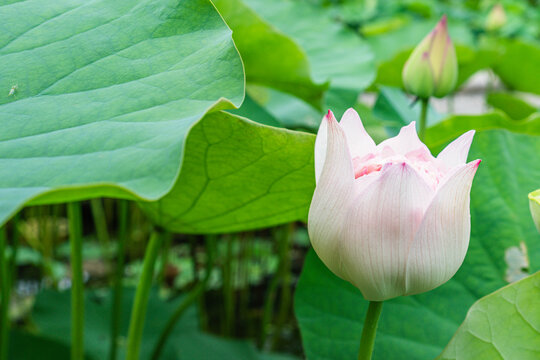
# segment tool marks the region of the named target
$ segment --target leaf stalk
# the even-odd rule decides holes
[[[141,343],[143,332],[146,313],[154,272],[155,263],[162,245],[164,236],[160,230],[154,230],[151,235],[150,240],[147,246],[144,259],[143,268],[136,291],[134,303],[132,310],[128,335],[126,360],[138,360],[139,358]]]

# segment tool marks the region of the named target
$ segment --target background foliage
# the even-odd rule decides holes
[[[429,110],[426,142],[435,155],[447,143],[470,128],[477,131],[469,159],[483,159],[473,186],[471,203],[472,231],[470,248],[462,269],[446,285],[426,294],[395,299],[385,304],[374,356],[378,359],[466,359],[470,358],[537,359],[540,340],[539,308],[532,305],[539,294],[540,238],[528,214],[527,193],[540,187],[540,69],[540,9],[537,1],[501,0],[507,18],[503,27],[487,31],[486,18],[495,1],[256,0],[60,1],[6,1],[0,5],[0,212],[7,248],[1,260],[2,307],[10,315],[9,359],[32,359],[38,354],[56,359],[69,358],[70,319],[67,313],[71,274],[65,202],[81,201],[83,213],[83,250],[86,294],[85,354],[89,360],[109,357],[111,317],[119,258],[125,259],[120,334],[116,340],[119,356],[123,358],[130,310],[149,234],[155,227],[165,230],[165,240],[157,263],[140,357],[149,359],[160,332],[183,300],[202,289],[174,327],[160,359],[226,359],[355,358],[366,304],[357,289],[333,276],[310,249],[304,223],[314,187],[313,160],[314,135],[323,113],[330,107],[338,117],[349,107],[355,107],[376,142],[396,134],[399,128],[419,118],[419,105],[402,91],[401,70],[411,50],[446,13],[459,64],[458,89],[444,101],[433,102]],[[122,206],[127,206],[127,228],[122,227]],[[13,287],[8,310],[5,289]],[[125,248],[119,245],[124,232],[128,240]],[[216,242],[214,259],[208,243]],[[512,328],[500,324],[511,318]]]

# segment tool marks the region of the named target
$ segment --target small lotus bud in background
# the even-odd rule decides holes
[[[349,108],[338,123],[330,111],[322,122],[315,141],[315,167],[316,187],[309,212],[308,231],[313,248],[326,266],[338,276],[356,286],[368,301],[382,301],[399,296],[417,294],[436,288],[450,279],[462,264],[468,247],[470,235],[470,189],[480,160],[466,162],[474,131],[467,132],[451,143],[435,158],[417,136],[414,122],[402,128],[399,134],[376,145],[365,130],[357,113]]]
[[[499,29],[505,25],[507,21],[506,14],[503,7],[500,3],[495,4],[487,16],[485,26],[486,30],[490,31],[494,31]]]
[[[528,195],[530,204],[530,209],[533,220],[539,232],[540,232],[540,189],[537,190],[532,192]]]
[[[425,99],[432,96],[439,97],[443,97],[450,93],[456,85],[458,72],[457,60],[454,46],[448,33],[447,22],[446,15],[442,18],[432,31],[427,35],[413,51],[405,64],[402,74],[403,83],[406,91],[421,98]]]

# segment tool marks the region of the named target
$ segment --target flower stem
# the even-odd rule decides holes
[[[110,239],[107,227],[107,224],[105,212],[101,198],[95,198],[90,200],[90,205],[95,227],[96,229],[97,237],[100,243],[102,253],[106,253],[108,246],[110,243]]]
[[[17,277],[17,265],[16,261],[18,252],[19,244],[19,235],[18,226],[20,219],[20,214],[16,214],[12,221],[12,250],[11,254],[9,267],[10,281],[10,289],[13,289],[16,283]]]
[[[139,356],[141,341],[143,333],[146,311],[154,273],[154,268],[163,240],[163,234],[155,229],[150,238],[149,244],[147,245],[142,272],[139,281],[137,288],[130,321],[130,325],[128,335],[126,360],[138,360]]]
[[[158,340],[151,357],[152,360],[158,360],[165,345],[175,326],[186,310],[203,294],[211,275],[214,266],[215,246],[215,241],[216,239],[214,235],[208,235],[206,238],[206,247],[207,255],[205,276],[203,280],[197,284],[197,286],[185,297],[168,321]]]
[[[281,272],[283,261],[281,248],[283,243],[288,240],[285,237],[289,234],[285,234],[284,229],[280,228],[274,228],[272,232],[272,237],[276,238],[279,249],[280,256],[278,266],[271,280],[266,293],[261,324],[259,343],[260,348],[264,348],[269,334],[269,330],[274,313],[275,303],[279,285]]]
[[[9,310],[10,290],[9,271],[9,265],[5,256],[7,246],[7,241],[5,227],[1,227],[0,230],[0,293],[1,297],[0,310],[0,360],[8,360],[9,328],[10,324],[9,321]]]
[[[110,360],[116,360],[117,356],[118,335],[120,330],[121,313],[123,285],[123,278],[125,259],[125,249],[127,238],[127,228],[129,204],[127,200],[120,200],[118,203],[118,211],[119,225],[118,236],[117,259],[114,277],[113,299],[113,303],[111,325],[111,343],[109,356]]]
[[[233,336],[233,323],[235,316],[235,291],[233,281],[233,275],[237,275],[233,267],[233,246],[237,241],[237,235],[232,235],[227,238],[225,260],[222,266],[223,287],[224,307],[223,335],[229,337]]]
[[[166,286],[165,282],[166,274],[167,267],[169,263],[169,255],[171,250],[172,240],[172,233],[167,232],[163,234],[163,243],[161,251],[161,268],[158,274],[157,283],[162,286]]]
[[[425,133],[427,125],[427,113],[429,101],[429,98],[423,98],[419,101],[421,101],[421,112],[419,122],[419,137],[422,142],[424,142],[425,138]]]
[[[360,344],[360,348],[358,356],[358,360],[371,360],[372,355],[378,322],[382,309],[383,302],[371,301],[369,305],[364,324]]]
[[[295,225],[294,223],[290,223],[283,228],[284,233],[282,239],[278,244],[280,261],[278,271],[281,284],[281,293],[280,306],[275,325],[274,335],[273,337],[271,349],[277,349],[281,339],[283,327],[288,317],[291,305],[291,294],[292,272],[291,268],[292,264],[291,253],[291,248]]]
[[[83,340],[84,330],[84,309],[83,276],[82,253],[81,214],[81,210],[80,203],[72,202],[67,205],[69,224],[71,259],[72,284],[71,295],[71,360],[83,360],[84,356],[84,344]]]

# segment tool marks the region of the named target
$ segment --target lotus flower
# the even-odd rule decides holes
[[[322,122],[315,142],[315,159],[316,187],[309,212],[308,229],[312,245],[319,257],[333,273],[356,286],[368,301],[381,301],[403,295],[412,295],[430,290],[448,281],[456,272],[464,260],[470,238],[470,192],[472,181],[481,160],[465,163],[475,131],[468,131],[450,144],[435,158],[417,136],[414,122],[402,128],[397,136],[386,140],[377,145],[366,132],[358,115],[353,109],[348,109],[339,124],[330,110]]]
[[[443,97],[452,91],[456,85],[458,72],[456,53],[447,29],[447,20],[445,15],[436,26],[418,45],[413,51],[404,66],[402,74],[403,83],[406,90],[410,93],[422,98],[429,98],[430,96]]]
[[[533,192],[532,192],[528,195],[530,204],[530,209],[533,220],[539,232],[540,232],[540,189],[537,190]]]

